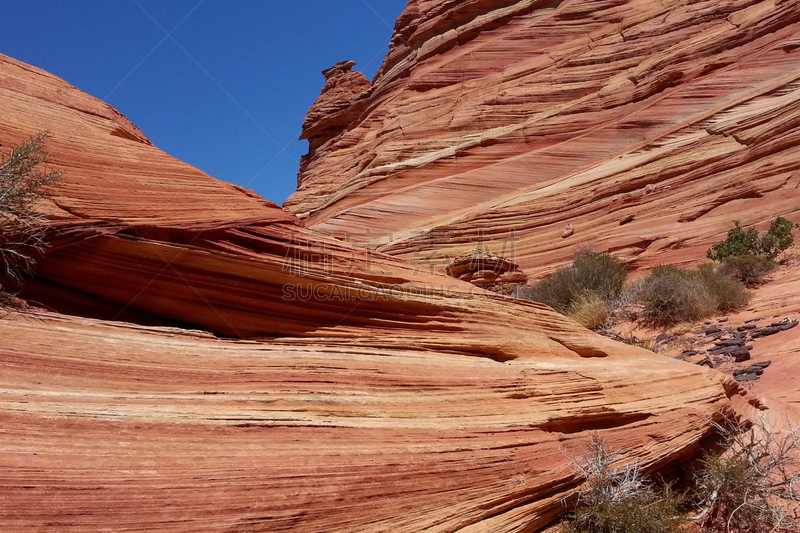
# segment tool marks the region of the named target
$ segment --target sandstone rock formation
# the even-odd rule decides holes
[[[299,190],[284,203],[287,208],[303,217],[308,227],[337,234],[372,231],[394,231],[394,240],[384,251],[423,264],[426,250],[439,234],[448,233],[454,254],[474,248],[477,239],[499,249],[511,231],[516,233],[516,259],[523,270],[534,278],[566,261],[583,245],[611,252],[637,267],[694,260],[722,236],[734,218],[748,224],[762,224],[780,214],[800,223],[799,78],[800,3],[783,0],[618,1],[546,0],[412,0],[397,22],[390,52],[370,88],[353,101],[352,116],[358,116],[334,138],[317,140],[299,175]],[[575,229],[568,239],[558,238],[567,226]]]
[[[737,367],[742,369],[769,362],[762,375],[752,385],[752,390],[770,410],[764,412],[772,423],[778,426],[791,428],[800,426],[800,383],[798,369],[800,365],[800,327],[791,327],[800,316],[800,257],[795,256],[777,271],[770,282],[756,290],[753,300],[747,308],[730,316],[725,324],[728,328],[736,330],[746,327],[746,331],[760,330],[755,341],[751,342],[750,358]],[[770,324],[775,324],[780,327],[772,328]]]
[[[565,511],[562,500],[580,484],[568,458],[584,451],[590,430],[600,431],[623,456],[650,471],[689,456],[710,430],[710,420],[749,401],[733,381],[715,372],[611,341],[582,329],[544,306],[517,301],[373,250],[359,248],[304,227],[299,220],[247,190],[218,181],[156,149],[132,124],[110,107],[41,71],[0,55],[0,142],[4,151],[39,129],[52,131],[53,166],[65,171],[66,181],[40,209],[49,216],[53,242],[28,289],[52,311],[5,312],[0,319],[0,529],[12,531],[270,531],[536,531]]]
[[[496,254],[482,250],[476,250],[460,254],[445,269],[447,275],[451,276],[489,290],[509,294],[517,287],[526,283],[527,277],[515,263]]]
[[[418,331],[419,342],[380,340],[379,331],[350,340],[240,342],[172,329],[136,327],[42,314],[35,317],[7,315],[0,321],[0,376],[2,435],[0,439],[0,526],[7,531],[96,531],[110,528],[134,531],[400,531],[536,531],[565,510],[560,499],[580,484],[568,458],[584,452],[588,430],[596,430],[650,470],[689,453],[708,430],[708,417],[729,404],[714,372],[592,337],[596,349],[609,350],[607,357],[583,357],[563,345],[519,337],[532,323],[507,332],[503,342],[518,354],[530,348],[530,355],[504,364],[487,357],[465,357],[462,349],[430,345],[425,329]],[[513,313],[546,319],[534,331],[556,330],[572,339],[570,327],[538,309],[515,308]]]
[[[318,99],[308,112],[303,124],[303,139],[308,139],[310,144],[309,153],[301,160],[301,168],[305,167],[312,158],[316,149],[342,133],[347,126],[357,119],[362,109],[358,103],[361,96],[371,88],[371,84],[362,73],[350,70],[356,63],[352,61],[343,61],[322,72],[327,80]]]

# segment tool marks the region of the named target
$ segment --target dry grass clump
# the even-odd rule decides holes
[[[669,327],[679,323],[699,320],[719,311],[724,312],[739,308],[747,304],[751,295],[742,284],[726,275],[723,270],[712,265],[702,265],[696,269],[681,269],[671,265],[661,265],[654,268],[651,272],[641,283],[638,289],[637,299],[642,305],[641,320],[648,325],[656,327]]]
[[[517,293],[516,297],[544,303],[563,314],[571,317],[586,327],[596,329],[605,325],[609,312],[609,303],[617,297],[622,290],[627,273],[624,264],[606,253],[600,254],[590,251],[581,251],[576,256],[572,264],[557,270],[553,274],[534,285],[520,289]]]
[[[569,316],[579,324],[585,328],[594,330],[602,328],[608,323],[609,317],[609,305],[607,301],[600,296],[595,294],[590,294],[581,298],[574,303],[570,312]]]
[[[620,340],[626,344],[644,349],[651,351],[655,351],[655,344],[653,340],[648,338],[641,338],[633,334],[627,334],[629,335],[622,336]]]

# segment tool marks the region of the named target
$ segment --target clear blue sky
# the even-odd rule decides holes
[[[407,0],[3,0],[0,14],[5,22],[0,37],[0,52],[53,73],[86,92],[111,104],[138,126],[162,150],[220,179],[248,187],[278,204],[295,190],[300,156],[307,152],[307,142],[298,140],[303,119],[325,83],[321,71],[344,59],[351,59],[371,80],[387,52],[394,22]]]

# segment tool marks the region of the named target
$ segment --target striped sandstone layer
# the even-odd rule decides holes
[[[595,337],[591,345],[609,355],[586,358],[536,332],[548,327],[568,336],[575,327],[539,310],[506,305],[516,314],[516,360],[501,362],[453,348],[426,348],[427,332],[391,343],[376,329],[355,339],[278,339],[268,342],[225,340],[169,328],[149,328],[53,315],[20,316],[6,314],[0,321],[0,490],[0,524],[3,530],[72,532],[100,530],[266,532],[297,531],[498,532],[537,531],[566,510],[561,500],[581,484],[569,460],[584,453],[590,430],[604,436],[625,461],[639,461],[650,472],[691,454],[709,429],[709,420],[730,407],[718,373]],[[474,312],[486,317],[487,309],[478,305]],[[534,331],[520,338],[519,329]],[[453,334],[468,343],[466,334]]]
[[[303,135],[312,145],[298,176],[299,189],[283,204],[312,228],[338,235],[391,231],[381,248],[393,255],[442,268],[441,253],[453,257],[481,243],[498,254],[505,243],[514,240],[514,261],[533,278],[566,261],[583,245],[611,252],[637,267],[697,260],[739,218],[744,224],[762,224],[779,214],[800,221],[800,3],[784,0],[630,0],[492,0],[444,1],[412,0],[398,20],[388,56],[372,83],[329,116],[311,115]],[[314,109],[326,108],[324,93]]]
[[[580,484],[568,458],[582,453],[594,429],[631,460],[652,471],[690,455],[710,430],[710,420],[747,402],[733,383],[714,372],[611,341],[580,328],[545,307],[487,293],[469,284],[303,227],[298,219],[247,191],[216,180],[158,150],[118,112],[51,75],[0,56],[0,141],[4,151],[37,130],[51,130],[52,166],[65,171],[65,182],[40,209],[49,216],[54,242],[28,288],[56,312],[3,313],[0,326],[0,529],[12,531],[336,531],[537,531],[566,510],[561,501]]]

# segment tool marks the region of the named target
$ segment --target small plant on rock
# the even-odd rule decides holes
[[[619,454],[610,449],[602,438],[593,434],[588,452],[582,461],[575,463],[576,468],[586,480],[587,488],[579,492],[576,504],[566,528],[567,533],[676,533],[682,520],[678,508],[681,500],[668,484],[660,489],[647,481],[636,463],[625,466],[614,466]]]
[[[711,454],[705,458],[697,480],[697,498],[703,511],[692,519],[700,524],[704,531],[732,533],[795,532],[800,525],[795,517],[795,512],[800,504],[800,496],[797,485],[800,480],[800,437],[796,429],[782,432],[771,428],[762,417],[749,429],[729,420],[713,424],[722,439],[723,452]]]
[[[30,272],[35,263],[34,253],[42,251],[45,247],[45,230],[42,224],[42,217],[34,210],[34,204],[40,199],[48,196],[46,187],[56,184],[61,178],[61,173],[54,170],[47,172],[41,170],[41,165],[48,160],[50,154],[46,150],[47,131],[31,137],[18,147],[13,149],[7,158],[0,162],[0,260],[2,267],[0,277],[5,285],[18,285],[23,275]]]

